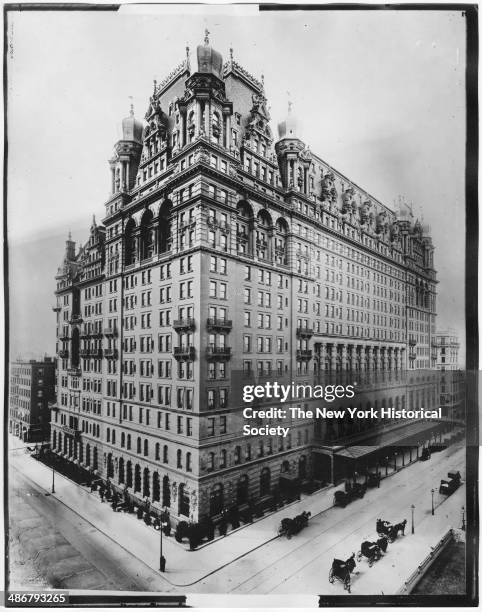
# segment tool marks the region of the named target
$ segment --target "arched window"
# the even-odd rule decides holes
[[[166,445],[164,445],[163,450],[163,463],[167,464],[168,462],[168,446]]]
[[[125,480],[125,471],[124,460],[122,457],[119,459],[118,470],[118,480],[119,484],[124,484]]]
[[[252,250],[252,237],[253,215],[252,209],[248,202],[243,201],[238,203],[237,212],[237,221],[236,225],[237,233],[237,251],[241,254],[251,254]]]
[[[221,513],[224,507],[224,499],[223,486],[220,482],[212,488],[210,495],[210,516],[216,515]]]
[[[140,492],[141,490],[141,470],[140,466],[137,464],[135,465],[134,484],[134,492]]]
[[[182,468],[182,452],[179,448],[177,451],[177,466],[178,468]]]
[[[93,454],[93,469],[96,470],[98,469],[98,451],[97,447],[94,447]]]
[[[189,517],[190,509],[190,500],[188,495],[185,491],[185,485],[180,483],[178,491],[178,510],[179,514],[184,516]]]
[[[134,263],[136,259],[136,240],[134,235],[135,227],[135,223],[133,219],[130,219],[125,227],[124,234],[124,254],[125,266],[130,265]]]
[[[214,111],[212,118],[212,131],[213,139],[218,143],[219,143],[221,132],[220,118],[218,113]]]
[[[271,476],[269,468],[266,467],[262,469],[260,477],[260,497],[262,497],[270,494],[271,486]]]
[[[258,215],[257,222],[258,222],[256,234],[256,254],[259,259],[267,259],[270,255],[270,250],[272,221],[271,217],[267,211],[261,210]]]
[[[163,506],[170,507],[170,487],[169,478],[167,475],[163,477],[163,485],[162,504]]]
[[[149,497],[150,495],[150,475],[149,470],[150,469],[146,468],[143,471],[143,487],[142,491],[143,497]]]
[[[110,452],[107,457],[107,477],[109,478],[113,478],[114,474],[114,467],[112,455]]]
[[[160,444],[158,443],[156,443],[155,448],[155,458],[156,460],[160,460]]]
[[[160,480],[158,472],[154,472],[153,474],[152,493],[152,499],[155,503],[156,502],[160,501]]]
[[[127,450],[130,450],[131,448],[131,435],[129,434],[127,434]]]
[[[126,484],[128,488],[131,488],[133,483],[132,465],[131,461],[127,461],[126,466]]]
[[[121,448],[124,448],[125,446],[125,434],[123,431],[121,434]]]
[[[153,215],[149,208],[147,209],[142,216],[140,228],[140,247],[141,259],[147,259],[153,256],[155,240],[154,235],[154,228],[152,227]]]
[[[247,475],[242,475],[239,479],[237,483],[236,491],[237,499],[237,503],[240,505],[248,502],[249,494],[249,481]]]
[[[148,441],[146,438],[144,441],[144,456],[148,456]]]
[[[171,222],[172,204],[171,200],[165,200],[162,204],[159,211],[158,226],[159,243],[158,248],[159,252],[162,253],[170,251],[172,247],[172,226]]]
[[[87,444],[86,447],[86,459],[85,459],[87,467],[88,466],[90,466],[91,460],[91,449],[90,444]],[[61,435],[59,432],[59,444],[60,446]]]
[[[186,455],[186,471],[191,472],[192,470],[192,456],[190,452],[187,452]]]

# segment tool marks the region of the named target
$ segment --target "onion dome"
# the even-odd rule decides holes
[[[299,138],[299,133],[300,131],[297,119],[292,111],[292,102],[288,102],[288,114],[285,120],[278,124],[278,131],[280,140],[286,138]]]
[[[131,105],[130,115],[122,120],[122,139],[126,141],[131,141],[135,142],[142,143],[142,135],[144,126],[142,122],[134,117],[134,112],[133,105]]]
[[[204,45],[199,45],[197,48],[198,72],[201,73],[208,73],[213,74],[219,78],[221,78],[222,73],[223,61],[221,54],[213,49],[209,44],[209,31],[206,29],[205,34]]]

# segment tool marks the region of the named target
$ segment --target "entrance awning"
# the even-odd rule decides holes
[[[424,436],[429,432],[439,428],[440,423],[436,421],[429,422],[428,421],[411,423],[389,431],[383,431],[366,438],[363,445],[353,445],[337,451],[334,454],[335,457],[343,457],[356,460],[367,456],[375,452],[391,446],[402,446],[405,444],[410,445],[409,442],[415,444],[418,437]]]

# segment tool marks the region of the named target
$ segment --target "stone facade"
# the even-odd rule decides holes
[[[337,422],[329,429],[310,420],[293,421],[288,439],[243,437],[241,387],[247,381],[266,381],[279,376],[298,383],[358,380],[361,391],[357,401],[408,402],[406,373],[430,367],[430,349],[435,317],[436,274],[433,265],[433,245],[427,232],[408,210],[396,214],[312,153],[298,136],[296,119],[290,109],[275,143],[263,85],[231,58],[226,64],[207,42],[198,48],[198,70],[193,72],[189,55],[161,84],[155,83],[143,124],[132,114],[123,121],[123,135],[110,162],[112,186],[101,227],[93,222],[89,241],[77,251],[70,239],[57,277],[59,381],[57,404],[52,414],[52,448],[160,508],[166,505],[174,517],[195,520],[234,504],[267,497],[275,489],[295,479],[331,480],[333,470],[313,472],[313,450],[381,425]]]

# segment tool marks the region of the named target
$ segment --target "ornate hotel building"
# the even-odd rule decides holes
[[[58,395],[52,414],[52,448],[67,459],[92,470],[139,498],[149,498],[154,507],[168,507],[173,518],[215,515],[224,507],[266,497],[284,479],[331,481],[337,477],[334,456],[354,439],[359,440],[388,425],[368,421],[316,423],[304,419],[293,422],[287,439],[243,436],[241,385],[280,378],[304,384],[320,381],[360,385],[352,405],[407,406],[435,406],[437,394],[429,374],[436,310],[436,278],[431,237],[407,210],[395,213],[313,153],[301,139],[292,109],[278,128],[278,138],[272,131],[263,84],[230,57],[226,63],[206,40],[197,49],[197,68],[192,70],[189,56],[161,83],[155,83],[143,123],[132,114],[122,121],[123,134],[110,161],[111,189],[101,226],[93,221],[88,241],[78,249],[69,237],[57,278]],[[392,423],[395,442],[409,436]]]

